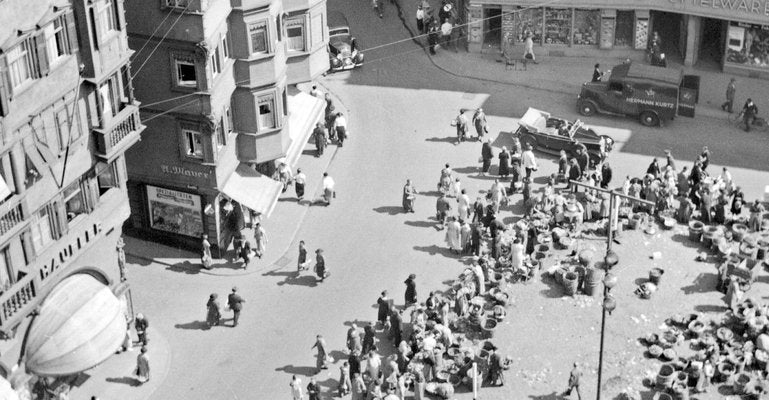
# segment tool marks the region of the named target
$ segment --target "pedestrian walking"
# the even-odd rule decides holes
[[[370,353],[376,349],[375,341],[376,343],[376,332],[374,328],[371,324],[367,324],[364,328],[364,332],[362,346],[362,353]]]
[[[242,248],[240,253],[240,257],[243,261],[243,268],[246,269],[248,268],[250,261],[253,256],[253,252],[252,247],[249,241],[244,241],[244,244]]]
[[[729,112],[730,114],[733,113],[733,105],[736,92],[736,78],[731,78],[726,90],[726,100],[721,106],[722,110]]]
[[[229,308],[233,311],[233,327],[236,327],[238,325],[240,314],[242,310],[245,299],[238,294],[237,295],[238,287],[233,287],[231,292],[228,297],[228,304]]]
[[[291,170],[285,162],[280,162],[277,172],[278,180],[283,184],[282,193],[286,192],[289,184],[293,178],[293,174]]]
[[[511,156],[506,146],[503,146],[501,151],[498,156],[499,158],[499,164],[498,173],[503,180],[507,179],[510,173],[510,162]]]
[[[208,235],[203,233],[201,244],[202,249],[201,252],[202,253],[201,257],[201,261],[203,268],[207,269],[211,269],[213,267],[213,263],[211,251],[211,245],[208,239]]]
[[[141,313],[137,313],[134,323],[134,325],[138,338],[138,342],[145,346],[148,344],[147,331],[149,323],[147,318]]]
[[[343,397],[348,395],[351,391],[352,383],[349,374],[350,369],[349,362],[345,361],[340,368],[340,376],[339,380],[338,391],[339,397]]]
[[[307,386],[308,399],[311,400],[320,400],[320,393],[321,389],[315,378],[316,377],[311,377],[310,381]]]
[[[366,392],[366,385],[360,373],[356,372],[357,373],[353,373],[352,392],[351,400],[365,400]]]
[[[299,244],[297,264],[297,273],[307,269],[307,252],[304,241],[300,240]]]
[[[457,135],[457,144],[463,141],[466,141],[469,134],[468,120],[464,113],[464,109],[460,109],[458,115],[455,120],[456,129]]]
[[[416,189],[413,185],[410,179],[407,179],[406,184],[404,185],[402,197],[402,204],[404,211],[410,213],[414,213],[414,207],[416,195],[418,193]]]
[[[453,28],[451,23],[448,18],[443,20],[440,28],[441,34],[441,45],[447,49],[451,41],[451,36]]]
[[[602,163],[601,170],[601,181],[600,185],[602,189],[607,189],[610,182],[612,178],[613,173],[609,163],[610,162],[606,161]]]
[[[525,182],[531,182],[531,173],[538,169],[537,161],[533,153],[533,147],[531,144],[527,144],[525,150],[522,155],[522,163],[525,170]]]
[[[496,385],[499,381],[499,386],[503,386],[505,382],[503,371],[504,371],[504,364],[502,359],[497,352],[497,347],[492,344],[489,350],[490,354],[488,358],[488,372],[487,376],[486,381],[489,385]]]
[[[599,63],[595,63],[594,69],[591,82],[600,82],[604,74],[601,70],[600,72],[600,67]]]
[[[377,316],[377,321],[384,327],[385,323],[390,312],[390,300],[388,297],[388,290],[382,291],[380,296],[377,300],[378,311]]]
[[[336,135],[339,145],[339,147],[343,147],[343,142],[347,139],[348,135],[347,128],[347,122],[342,112],[337,112],[336,117],[334,124]]]
[[[257,223],[254,229],[255,251],[256,256],[261,259],[263,255],[266,250],[266,244],[268,240],[266,232],[259,222]]]
[[[335,182],[333,178],[325,171],[323,174],[322,186],[323,184],[323,199],[326,204],[326,206],[330,205],[331,199],[336,197],[336,193],[334,188],[335,186]]]
[[[327,134],[322,122],[317,122],[314,130],[313,131],[313,135],[315,143],[316,149],[316,157],[319,157],[323,155],[326,145],[326,136]]]
[[[350,355],[355,354],[361,354],[363,349],[362,342],[361,334],[356,323],[352,323],[350,328],[347,333],[347,347]],[[351,368],[357,367],[351,363]],[[357,370],[355,371],[359,371],[359,364]],[[352,369],[350,375],[352,375]]]
[[[302,381],[295,375],[293,375],[291,381],[289,385],[291,390],[292,400],[304,400],[303,395]]]
[[[304,198],[306,179],[306,175],[303,173],[301,168],[298,168],[295,176],[294,174],[293,180],[294,182],[296,195],[298,200],[300,201]]]
[[[491,161],[494,157],[493,150],[491,144],[491,140],[487,139],[482,145],[481,158],[482,166],[480,176],[485,176],[488,172],[491,165]]]
[[[435,52],[436,47],[439,43],[440,39],[440,32],[435,19],[432,18],[429,24],[428,31],[428,39],[429,51],[431,55],[436,55],[436,50]]]
[[[148,354],[148,350],[146,346],[142,346],[140,352],[137,357],[137,365],[135,370],[135,374],[139,383],[144,384],[150,380],[150,367]]]
[[[469,220],[470,212],[470,201],[469,197],[466,193],[466,189],[461,189],[460,193],[457,197],[458,208],[458,212],[460,221],[465,220]]]
[[[699,158],[700,164],[701,162],[702,171],[706,171],[707,167],[709,166],[710,156],[710,152],[707,146],[704,146],[700,155]]]
[[[573,367],[570,373],[568,384],[568,388],[563,392],[562,396],[571,396],[572,391],[576,388],[577,395],[579,400],[582,400],[580,386],[580,381],[582,376],[582,372],[579,367],[577,362],[574,362]]]
[[[316,337],[316,341],[311,349],[317,349],[316,358],[316,363],[317,373],[320,373],[324,369],[328,369],[327,365],[329,356],[328,357],[327,347],[326,343],[322,335],[318,334]]]
[[[310,93],[310,95],[314,96],[320,99],[324,99],[325,97],[325,93],[320,90],[319,90],[317,85],[313,84]]]
[[[462,249],[461,240],[461,226],[457,220],[457,217],[451,216],[447,225],[445,240],[450,250],[456,254],[460,254]]]
[[[221,307],[218,301],[218,296],[216,293],[212,293],[210,296],[206,306],[207,308],[207,316],[206,321],[209,328],[210,328],[216,325],[219,325],[221,316]]]
[[[404,282],[406,286],[405,295],[404,294],[405,300],[405,304],[406,308],[412,305],[417,303],[417,294],[415,281],[416,275],[412,273]]]
[[[486,116],[482,108],[478,108],[473,116],[472,121],[475,127],[477,136],[477,140],[481,140],[488,131],[488,127],[487,123]]]
[[[420,4],[417,9],[416,14],[416,20],[417,28],[420,34],[422,34],[426,33],[425,24],[425,11],[422,5]]]
[[[750,97],[748,98],[744,106],[742,111],[743,117],[743,122],[745,125],[745,131],[749,133],[751,126],[754,122],[758,111],[757,107]]]
[[[528,32],[525,39],[524,46],[524,62],[530,61],[536,64],[537,63],[533,49],[533,38],[531,32]]]
[[[436,200],[436,218],[438,222],[437,229],[442,230],[447,222],[447,219],[451,210],[451,204],[448,199],[446,193],[442,193],[440,197]]]
[[[326,272],[325,259],[323,254],[323,250],[319,248],[316,251],[316,258],[315,271],[318,278],[320,282],[323,282],[325,278],[329,275],[327,271]]]
[[[119,269],[120,278],[121,282],[126,281],[127,279],[127,272],[125,251],[124,249],[125,245],[124,240],[122,237],[118,237],[116,244],[117,261]]]

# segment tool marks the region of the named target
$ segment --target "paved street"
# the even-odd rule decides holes
[[[266,255],[245,272],[222,268],[219,274],[199,273],[194,254],[136,240],[127,243],[135,308],[149,317],[154,330],[169,344],[169,373],[151,394],[142,392],[142,399],[288,399],[291,374],[299,374],[306,385],[316,365],[312,347],[316,334],[323,334],[338,360],[350,321],[372,321],[376,315],[375,302],[380,291],[387,288],[398,305],[403,303],[404,279],[415,272],[420,301],[432,290],[447,290],[446,282],[460,274],[468,261],[449,254],[443,241],[444,233],[434,230],[435,188],[443,163],[449,163],[459,174],[472,199],[491,185],[493,178],[479,178],[477,172],[480,144],[472,141],[455,147],[449,122],[460,108],[485,108],[497,151],[509,138],[498,132],[514,130],[516,118],[531,106],[575,119],[574,94],[566,94],[569,85],[553,91],[544,84],[521,86],[454,76],[439,69],[413,41],[389,1],[382,21],[371,11],[369,2],[330,0],[329,9],[344,9],[364,50],[403,39],[397,44],[366,52],[367,62],[363,69],[327,76],[321,83],[340,99],[350,122],[350,140],[335,153],[318,160],[306,154],[300,161],[316,189],[325,166],[336,181],[338,196],[328,208],[282,200],[265,226],[271,238]],[[654,369],[633,341],[645,332],[654,330],[672,312],[691,312],[699,304],[706,311],[720,311],[721,295],[709,289],[714,279],[712,264],[692,262],[697,248],[680,244],[680,231],[647,238],[633,231],[618,249],[623,263],[618,298],[620,306],[608,322],[606,379],[613,385],[638,387],[645,371]],[[540,279],[520,288],[507,320],[496,337],[503,354],[510,354],[516,360],[504,388],[483,388],[481,399],[545,398],[564,389],[571,361],[588,363],[582,395],[594,396],[600,314],[599,303],[583,297],[563,299],[559,289]],[[652,157],[663,157],[662,149],[671,148],[679,160],[692,160],[703,144],[711,145],[714,165],[734,165],[733,178],[746,189],[748,200],[760,195],[769,177],[769,164],[763,151],[769,146],[769,138],[731,130],[712,113],[692,120],[679,118],[668,128],[650,130],[631,120],[599,117],[587,122],[621,129],[615,132],[619,145],[612,157],[615,180],[643,173]],[[207,296],[216,291],[223,301],[233,285],[247,299],[239,327],[203,329]],[[666,285],[654,299],[642,302],[632,295],[635,279],[644,277],[653,264],[648,260],[651,249],[663,251],[664,259],[654,262],[668,270]],[[310,252],[323,247],[331,277],[319,284],[308,272],[295,276],[296,241],[306,240]],[[420,191],[415,215],[401,213],[401,189],[407,177],[413,180]],[[457,55],[440,53],[446,63],[473,74],[476,56],[461,52]],[[318,376],[326,399],[336,385],[340,362]],[[515,196],[514,205],[501,213],[509,223],[520,213],[520,196]],[[541,155],[542,175],[555,171],[555,160]],[[768,294],[766,279],[755,285],[755,294]],[[534,67],[526,72],[544,81],[562,81],[538,74]],[[588,71],[575,71],[573,87],[577,87]],[[582,245],[602,249],[603,241],[585,240]],[[411,5],[404,18],[412,25]],[[455,398],[470,399],[472,394],[460,393]],[[687,282],[683,290],[673,284]]]

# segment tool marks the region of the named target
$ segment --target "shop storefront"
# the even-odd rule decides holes
[[[478,52],[511,43],[522,51],[524,41],[530,36],[535,46],[535,54],[547,56],[565,56],[626,57],[642,61],[655,31],[659,35],[663,51],[671,59],[686,65],[693,65],[698,63],[727,72],[755,76],[769,76],[769,0],[650,0],[642,3],[628,0],[588,0],[548,2],[546,7],[533,0],[470,0],[466,5],[469,24],[468,51]],[[499,18],[501,29],[490,29],[489,17]],[[501,10],[499,14],[488,11]]]

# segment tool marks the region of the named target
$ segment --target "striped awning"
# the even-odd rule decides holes
[[[76,274],[61,281],[48,296],[42,305],[40,312],[31,325],[25,349],[27,370],[41,376],[54,376],[73,375],[91,368],[108,359],[119,347],[125,338],[127,322],[119,300],[108,287],[88,274]]]

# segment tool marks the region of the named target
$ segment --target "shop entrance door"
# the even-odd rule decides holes
[[[719,70],[723,59],[725,43],[724,42],[725,23],[721,20],[708,18],[702,18],[700,49],[696,65],[697,67],[715,70]]]
[[[493,49],[500,50],[501,40],[502,12],[501,8],[496,8],[486,7],[483,14],[484,22],[483,28],[484,34],[483,36],[484,40],[483,46],[484,50],[489,49]]]
[[[681,14],[656,11],[650,11],[652,30],[652,35],[650,35],[650,44],[653,32],[657,32],[661,40],[661,50],[666,56],[668,62],[683,63],[683,55],[685,51],[682,45],[685,41],[686,29]]]

